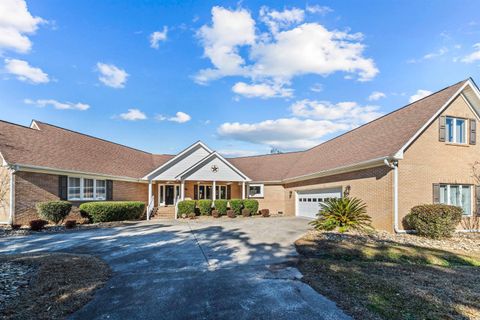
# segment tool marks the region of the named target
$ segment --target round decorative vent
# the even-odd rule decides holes
[[[218,172],[219,168],[217,165],[212,165],[211,167],[211,171],[215,173]]]

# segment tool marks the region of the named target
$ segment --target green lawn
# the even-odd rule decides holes
[[[295,243],[301,256],[299,267],[304,276],[304,280],[316,290],[334,301],[345,311],[357,319],[480,319],[480,257],[450,252],[438,249],[425,248],[391,242],[360,241],[354,235],[342,241],[308,237],[300,239]]]

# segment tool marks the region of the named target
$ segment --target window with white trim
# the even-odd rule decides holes
[[[264,195],[264,185],[262,184],[250,184],[248,188],[248,196],[253,198],[258,197],[263,197]]]
[[[68,177],[68,200],[74,201],[75,200],[79,201],[88,200],[106,200],[106,180],[100,180],[88,178],[76,177]]]
[[[466,129],[466,121],[465,119],[450,117],[446,117],[446,123],[445,121],[446,131],[446,141],[452,143],[465,144],[467,140],[466,139],[467,130]]]
[[[457,206],[461,207],[463,209],[464,215],[471,215],[473,210],[472,205],[472,186],[468,185],[451,185],[442,184],[440,187],[440,203]]]

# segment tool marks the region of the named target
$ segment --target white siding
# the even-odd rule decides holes
[[[209,153],[207,150],[200,146],[191,151],[187,154],[173,162],[167,167],[161,170],[152,180],[174,180],[177,175],[183,172],[207,156]]]
[[[245,179],[216,156],[210,160],[203,165],[198,167],[195,171],[184,177],[186,180],[207,181],[244,181]],[[215,164],[218,168],[218,172],[212,172],[211,168]]]

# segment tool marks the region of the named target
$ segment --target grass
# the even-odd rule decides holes
[[[296,245],[301,257],[299,267],[304,276],[304,280],[316,290],[334,301],[349,314],[358,319],[480,319],[480,257],[441,250],[383,241],[360,241],[352,237],[342,241],[308,237],[297,240]]]
[[[20,289],[19,296],[9,303],[7,307],[0,313],[3,319],[63,319],[83,306],[92,298],[95,291],[104,285],[109,276],[110,272],[108,265],[98,258],[87,255],[77,255],[58,253],[40,253],[25,255],[6,255],[0,256],[0,262],[5,261],[32,266],[35,270],[31,276],[28,287]]]

